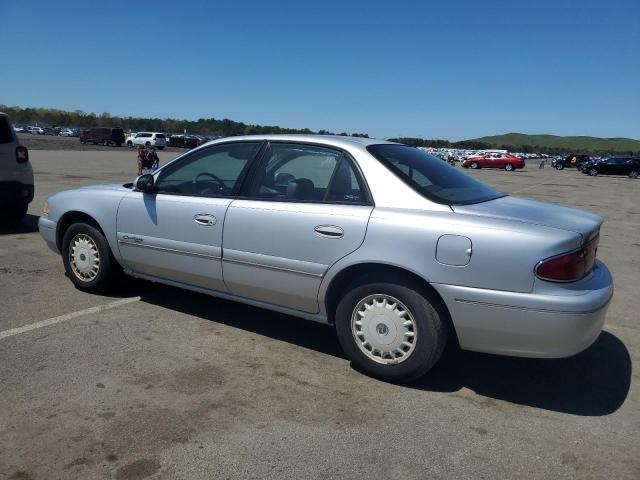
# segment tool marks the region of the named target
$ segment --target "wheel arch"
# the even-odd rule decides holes
[[[350,265],[341,270],[332,277],[323,297],[328,323],[335,324],[335,313],[339,302],[345,289],[363,277],[370,277],[382,281],[393,281],[417,285],[429,293],[438,304],[440,311],[444,313],[446,323],[453,339],[459,345],[457,334],[448,307],[439,293],[425,278],[407,269],[394,265],[377,262],[365,262]]]
[[[59,251],[62,251],[62,242],[65,234],[68,228],[75,223],[86,223],[93,226],[99,230],[102,235],[106,237],[104,230],[96,219],[87,213],[80,211],[68,211],[57,221],[56,241],[56,245]]]

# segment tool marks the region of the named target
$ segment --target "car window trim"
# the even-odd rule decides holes
[[[212,144],[196,150],[188,152],[166,165],[158,172],[158,176],[156,182],[161,179],[163,171],[170,165],[179,165],[192,155],[199,154],[204,151],[225,145],[255,143],[259,143],[259,146],[255,154],[249,159],[243,167],[233,188],[230,195],[221,196],[201,195],[178,192],[164,192],[156,191],[152,193],[155,194],[190,197],[205,198],[236,199],[239,191],[240,191],[253,162],[259,157],[265,147],[266,141],[254,140],[246,140],[242,141],[229,141]]]
[[[283,202],[308,204],[344,205],[359,206],[369,206],[376,207],[368,185],[360,167],[347,150],[331,145],[327,145],[322,143],[281,140],[265,140],[265,146],[259,153],[254,160],[253,164],[244,180],[243,184],[236,198],[240,200],[247,200],[267,202]],[[266,154],[270,149],[271,144],[287,144],[326,148],[330,150],[334,150],[342,154],[340,158],[344,158],[350,165],[360,188],[363,194],[363,201],[359,202],[335,201],[316,201],[285,199],[275,199],[257,198],[250,195],[250,191],[258,171],[266,157]]]

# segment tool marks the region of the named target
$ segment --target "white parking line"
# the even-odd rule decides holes
[[[0,340],[9,337],[21,334],[33,330],[56,324],[81,316],[102,312],[102,311],[114,308],[139,301],[142,298],[139,296],[119,300],[103,305],[92,307],[82,310],[47,319],[27,325],[3,331],[0,332]]]

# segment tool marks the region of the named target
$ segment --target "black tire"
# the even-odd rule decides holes
[[[130,141],[127,142],[127,147],[131,149],[134,147],[132,142]]]
[[[563,170],[565,168],[564,165],[565,164],[558,163],[555,168],[558,170]]]
[[[346,355],[357,369],[371,376],[395,382],[409,382],[426,374],[441,357],[447,343],[448,328],[445,320],[446,314],[440,306],[440,302],[429,292],[417,285],[399,279],[394,283],[365,278],[353,285],[339,302],[336,312],[336,328],[339,341]],[[406,359],[394,364],[384,364],[372,359],[362,351],[352,331],[352,315],[356,315],[354,310],[362,300],[369,296],[380,294],[398,299],[410,312],[416,325],[415,345]]]
[[[67,275],[74,285],[80,290],[92,293],[103,293],[109,291],[114,286],[116,277],[119,272],[119,266],[113,257],[107,242],[103,235],[98,229],[91,225],[84,223],[75,223],[68,228],[64,235],[62,243],[62,255],[64,267]],[[72,241],[79,235],[83,235],[89,237],[94,243],[97,248],[99,256],[99,265],[97,273],[93,278],[83,280],[75,273],[70,260],[71,253],[70,250]]]
[[[590,176],[597,176],[598,174],[598,173],[597,169],[593,168],[591,168],[588,173],[589,173]]]
[[[505,166],[505,170],[508,171],[513,171],[514,169],[514,168],[513,164],[509,163],[508,162]]]
[[[479,164],[477,162],[473,162],[470,164],[470,168],[475,169],[479,169]]]
[[[23,202],[18,202],[20,203],[12,204],[7,206],[6,210],[0,212],[0,223],[12,225],[19,222],[23,220],[27,213],[28,209],[28,204]]]
[[[81,140],[81,143],[84,145],[86,145],[87,142],[83,140]]]
[[[149,141],[148,140],[145,144],[146,147],[150,147],[151,145]]]
[[[629,172],[629,177],[633,179],[637,179],[639,175],[639,172],[635,170]]]

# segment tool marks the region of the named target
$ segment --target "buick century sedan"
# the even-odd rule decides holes
[[[468,350],[515,356],[549,358],[570,356],[590,346],[600,333],[613,291],[612,276],[596,256],[602,218],[587,212],[504,195],[419,149],[383,141],[348,137],[277,135],[223,138],[208,143],[173,160],[152,175],[141,175],[132,184],[93,186],[59,193],[46,200],[39,222],[40,233],[50,248],[61,255],[66,274],[81,291],[100,292],[113,286],[118,275],[125,274],[245,303],[335,326],[340,343],[352,363],[364,373],[394,381],[408,381],[424,375],[437,362],[449,340]]]

